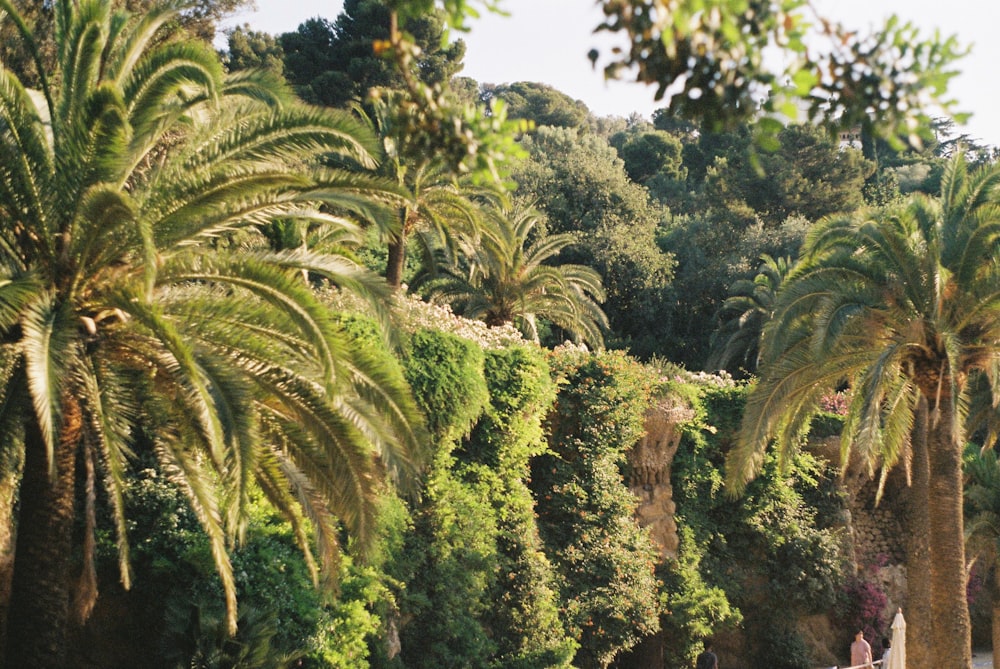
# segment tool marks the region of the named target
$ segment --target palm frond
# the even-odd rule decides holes
[[[287,370],[248,363],[246,370],[263,393],[275,401],[260,405],[261,410],[270,411],[282,424],[287,434],[288,457],[312,482],[315,487],[338,513],[339,518],[362,546],[369,545],[373,538],[372,529],[377,473],[371,447],[363,437],[362,431],[334,406],[320,389],[305,382]]]
[[[62,411],[62,398],[73,354],[72,332],[77,328],[75,324],[67,322],[67,315],[49,293],[27,306],[22,313],[22,335],[20,347],[25,363],[28,390],[30,394],[35,416],[45,447],[51,475],[55,475],[55,447],[60,434]]]
[[[124,88],[126,80],[132,77],[135,66],[147,52],[152,42],[163,27],[189,5],[188,0],[165,0],[147,8],[142,15],[126,30],[124,25],[117,31],[113,32],[109,42],[111,46],[105,65],[105,76],[119,88]]]
[[[134,401],[133,388],[122,387],[112,370],[98,368],[88,361],[90,368],[84,371],[81,386],[81,403],[87,416],[87,430],[104,473],[104,489],[107,497],[116,534],[120,580],[126,591],[131,587],[130,549],[128,542],[124,495],[127,463],[133,455],[129,442],[131,437],[129,426],[138,419],[138,409]]]
[[[31,241],[38,246],[38,254],[44,257],[52,252],[52,227],[46,206],[54,174],[53,148],[48,139],[45,125],[27,90],[13,74],[5,69],[0,69],[0,118],[3,122],[0,136],[0,210],[5,210],[10,221],[20,221],[22,225],[29,226],[34,236]],[[32,249],[23,249],[33,256]]]
[[[226,535],[223,526],[212,475],[201,466],[197,458],[192,458],[182,445],[193,435],[184,438],[183,431],[178,431],[177,439],[162,437],[158,440],[156,450],[165,473],[171,482],[183,491],[208,538],[210,550],[222,585],[226,607],[226,626],[230,636],[236,632],[237,611],[235,578],[227,549]]]
[[[170,395],[186,408],[190,420],[197,427],[192,433],[199,435],[199,442],[203,444],[219,471],[224,470],[226,440],[223,428],[215,408],[211,390],[206,381],[203,370],[199,367],[196,355],[189,343],[180,334],[176,326],[166,319],[159,308],[142,300],[134,294],[123,293],[112,297],[111,304],[128,315],[149,334],[145,341],[149,343],[151,350],[148,355],[159,371],[157,383],[171,388]],[[137,344],[142,342],[136,336]]]

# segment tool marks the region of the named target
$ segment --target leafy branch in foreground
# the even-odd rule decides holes
[[[638,82],[656,86],[656,99],[667,98],[673,114],[703,119],[714,129],[750,119],[763,112],[765,136],[775,133],[779,120],[770,117],[774,112],[795,121],[803,110],[808,120],[843,127],[861,125],[891,139],[905,139],[915,146],[930,138],[928,108],[935,104],[950,112],[955,102],[947,98],[947,83],[955,75],[954,62],[966,54],[955,37],[923,39],[914,25],[892,16],[881,29],[865,35],[822,17],[809,0],[770,0],[762,3],[743,0],[603,0],[606,19],[597,30],[625,34],[629,45],[613,54],[603,67],[609,79],[633,74]],[[784,65],[776,68],[764,52],[774,46],[781,49]],[[595,65],[601,56],[595,49],[590,53]]]
[[[390,35],[388,40],[377,40],[374,45],[375,53],[393,58],[404,80],[405,90],[395,107],[395,125],[407,146],[399,148],[401,153],[411,155],[435,155],[443,158],[456,175],[470,174],[477,182],[501,181],[502,166],[509,158],[522,156],[523,152],[515,141],[517,136],[531,127],[525,120],[508,121],[503,103],[498,100],[488,107],[459,102],[449,89],[447,82],[426,84],[414,73],[421,52],[412,37],[399,30],[399,15],[393,10],[390,19]]]

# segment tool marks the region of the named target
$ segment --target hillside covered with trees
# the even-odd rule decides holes
[[[0,638],[5,667],[619,668],[692,666],[706,638],[718,638],[727,669],[799,668],[837,661],[858,627],[880,644],[890,600],[907,604],[913,667],[971,666],[970,635],[988,627],[990,601],[968,584],[992,575],[997,555],[989,521],[998,480],[977,448],[993,445],[1000,332],[1000,173],[995,154],[915,104],[927,89],[942,90],[958,48],[952,40],[930,42],[888,67],[877,48],[838,27],[822,26],[843,48],[819,59],[801,43],[807,26],[792,0],[753,13],[720,2],[716,23],[673,16],[674,45],[648,25],[649,1],[607,3],[607,29],[630,34],[634,52],[593,55],[610,75],[629,67],[666,97],[652,118],[597,117],[582,102],[537,82],[478,82],[463,76],[460,28],[474,12],[469,2],[346,0],[341,13],[278,35],[233,28],[221,53],[211,47],[216,23],[240,2],[0,2],[0,380]],[[902,517],[896,537],[860,540],[852,534],[884,499]],[[787,76],[769,74],[756,57],[770,39],[798,56]],[[878,46],[894,53],[921,44],[909,28],[889,24]],[[904,569],[904,584],[887,588],[885,569]],[[767,101],[748,104],[757,85],[771,87]],[[779,120],[796,100],[805,117]]]

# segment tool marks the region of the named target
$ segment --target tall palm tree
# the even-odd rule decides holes
[[[494,208],[488,213],[489,223],[482,225],[480,236],[466,239],[464,254],[459,261],[442,266],[443,278],[431,284],[429,291],[432,297],[450,303],[456,312],[468,318],[482,320],[492,326],[515,324],[529,340],[539,341],[538,319],[543,318],[598,349],[603,346],[603,332],[609,325],[599,303],[606,299],[600,276],[591,268],[579,265],[552,263],[560,252],[575,241],[573,234],[533,235],[542,215],[531,206],[517,205],[512,209]]]
[[[968,479],[965,495],[966,509],[966,534],[970,557],[981,560],[994,576],[991,592],[992,606],[992,621],[993,661],[995,666],[1000,666],[1000,461],[993,450],[981,452],[967,459],[965,469]]]
[[[724,319],[719,328],[712,336],[712,350],[705,368],[711,371],[727,369],[733,364],[739,364],[741,369],[751,372],[756,370],[760,336],[764,326],[773,313],[775,298],[782,282],[792,265],[791,259],[787,257],[775,259],[767,254],[763,254],[758,272],[752,280],[742,279],[734,283],[730,289],[730,294],[720,310],[720,316]]]
[[[966,581],[962,508],[962,453],[970,377],[981,376],[996,397],[1000,365],[1000,207],[997,195],[1000,165],[970,173],[960,156],[947,166],[939,200],[915,195],[907,207],[823,221],[808,236],[804,255],[783,283],[772,320],[764,329],[759,382],[749,396],[738,444],[729,458],[729,479],[737,491],[760,467],[764,451],[772,438],[785,456],[799,444],[820,395],[846,380],[855,389],[842,437],[842,451],[855,449],[874,466],[881,458],[884,477],[889,468],[909,458],[909,443],[927,443],[927,495],[913,499],[928,508],[931,607],[929,636],[935,666],[971,666],[970,630],[965,591]],[[915,421],[925,401],[928,421]]]
[[[369,175],[317,167],[320,155],[374,168],[375,140],[349,115],[294,105],[286,88],[259,73],[225,77],[216,55],[206,45],[174,40],[163,27],[186,5],[170,1],[138,17],[113,11],[109,0],[56,0],[57,67],[50,71],[35,54],[42,90],[33,95],[12,72],[0,67],[0,444],[22,462],[5,667],[62,667],[71,611],[85,618],[97,595],[92,556],[95,488],[101,481],[117,528],[122,584],[130,585],[122,484],[138,435],[144,434],[168,476],[186,493],[209,538],[226,597],[229,630],[236,630],[235,587],[227,550],[241,535],[248,492],[256,484],[290,519],[317,578],[332,574],[341,526],[366,545],[383,472],[404,477],[416,468],[420,445],[409,426],[413,408],[401,380],[354,348],[301,277],[303,270],[366,296],[377,313],[385,286],[341,256],[268,248],[256,226],[269,220],[302,218],[338,228],[349,224],[325,211],[364,217],[379,217],[394,188]],[[10,0],[0,2],[30,50],[36,43]],[[68,582],[75,548],[84,554],[83,575],[75,588]],[[73,528],[82,503],[84,545],[75,546]]]

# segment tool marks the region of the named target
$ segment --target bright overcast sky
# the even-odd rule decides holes
[[[585,103],[595,114],[627,116],[634,111],[646,116],[662,105],[653,100],[654,88],[622,82],[605,83],[600,72],[593,71],[586,56],[590,48],[603,45],[591,32],[601,19],[600,8],[591,0],[502,0],[510,16],[485,15],[472,23],[471,34],[457,35],[468,43],[463,74],[483,83],[544,82]],[[1000,15],[1000,3],[989,0],[813,0],[816,7],[827,16],[864,33],[892,13],[919,26],[922,35],[929,36],[937,29],[944,35],[956,34],[963,45],[972,45],[972,53],[957,64],[961,74],[953,79],[950,88],[951,96],[959,102],[956,109],[974,113],[966,128],[967,133],[989,144],[1000,146],[1000,83],[996,74],[1000,58],[1000,41],[996,29]],[[341,0],[256,0],[259,10],[233,18],[232,23],[248,23],[255,29],[274,34],[295,30],[302,21],[319,15],[334,21],[342,6]]]

